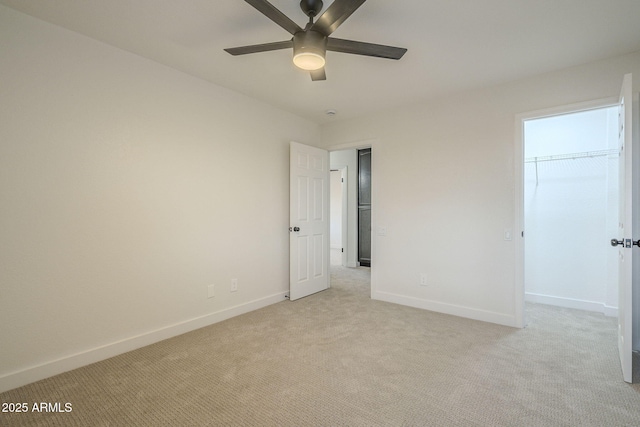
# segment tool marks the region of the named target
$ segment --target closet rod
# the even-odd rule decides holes
[[[581,158],[589,158],[609,156],[619,156],[619,153],[617,149],[611,149],[607,150],[602,150],[596,151],[582,152],[567,154],[544,156],[531,157],[524,160],[524,163],[535,163],[536,187],[539,183],[538,170],[538,163],[543,162],[563,160],[573,160]]]
[[[565,154],[545,156],[539,156],[526,158],[523,163],[534,163],[551,161],[564,160],[571,160],[580,158],[603,157],[601,156],[617,155],[619,154],[617,149],[611,149],[607,150],[603,150]]]

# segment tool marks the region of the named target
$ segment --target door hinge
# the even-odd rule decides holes
[[[344,252],[344,248],[341,248],[341,252],[343,253]],[[639,244],[639,246],[640,246],[640,245]]]

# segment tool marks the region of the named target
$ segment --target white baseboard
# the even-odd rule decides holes
[[[609,306],[603,304],[603,314],[608,317],[618,317],[618,308]]]
[[[285,300],[288,292],[282,292],[235,306],[219,311],[171,325],[152,331],[78,353],[21,370],[0,376],[0,393],[43,379],[106,359],[176,336],[232,318]]]
[[[604,303],[568,298],[533,293],[525,292],[525,301],[575,309],[576,309],[601,313],[610,317],[618,317],[618,311],[617,307],[608,306]]]
[[[372,299],[374,299],[404,305],[436,312],[492,323],[513,327],[517,327],[516,319],[514,315],[510,315],[467,307],[448,304],[440,302],[384,292],[377,291],[372,294]]]

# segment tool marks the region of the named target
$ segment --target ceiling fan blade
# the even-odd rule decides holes
[[[288,48],[292,48],[293,44],[292,39],[287,41],[275,42],[263,44],[223,49],[227,52],[234,56],[262,52],[284,49]]]
[[[326,75],[325,68],[323,67],[317,70],[311,71],[310,72],[310,73],[312,81],[317,81],[326,80]]]
[[[316,21],[311,28],[312,30],[317,31],[327,36],[334,32],[349,16],[363,4],[367,0],[335,0],[323,14]]]
[[[395,47],[355,41],[332,38],[328,38],[327,50],[337,52],[362,55],[376,57],[399,60],[407,51],[407,49]]]
[[[274,22],[293,35],[297,32],[302,31],[302,28],[267,1],[265,0],[244,0],[247,2]]]

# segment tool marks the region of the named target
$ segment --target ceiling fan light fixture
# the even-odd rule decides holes
[[[314,31],[300,32],[295,34],[293,40],[293,63],[298,67],[304,70],[311,71],[320,69],[325,66],[325,61],[327,38],[321,34]]]
[[[311,52],[299,52],[301,53],[294,54],[293,61],[296,66],[304,70],[311,71],[317,70],[325,66],[325,58],[319,54]]]

